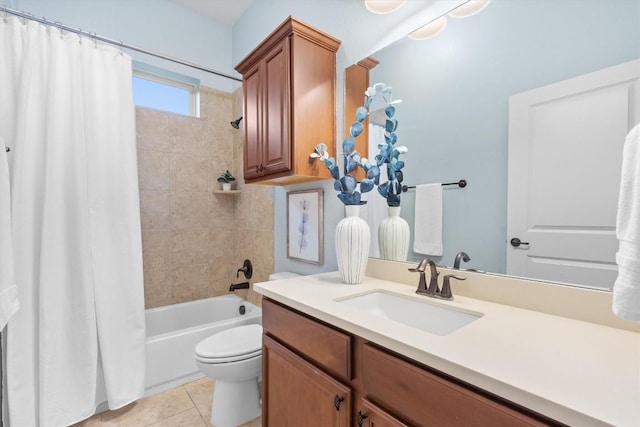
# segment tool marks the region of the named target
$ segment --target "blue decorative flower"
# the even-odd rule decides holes
[[[317,158],[324,162],[326,166],[330,171],[331,175],[334,180],[334,190],[339,191],[338,198],[346,205],[359,205],[367,202],[361,200],[361,193],[365,193],[371,191],[374,186],[373,179],[366,179],[361,182],[359,192],[358,189],[358,183],[355,177],[351,175],[359,166],[367,170],[369,163],[367,159],[362,159],[357,151],[355,151],[355,141],[353,137],[348,137],[343,142],[344,164],[344,175],[340,177],[340,168],[337,166],[334,158],[329,156],[326,144],[322,143],[315,146],[315,152],[310,154],[310,158]]]
[[[334,158],[329,156],[326,144],[322,143],[318,144],[310,157],[319,159],[324,162],[334,180],[334,189],[340,192],[337,197],[346,205],[357,205],[367,203],[361,200],[361,193],[372,191],[374,187],[378,186],[378,192],[387,199],[388,206],[399,206],[400,202],[401,184],[403,177],[401,170],[405,163],[398,160],[399,155],[408,151],[405,146],[396,146],[397,138],[396,131],[398,124],[397,120],[392,118],[395,113],[394,104],[401,102],[400,100],[391,101],[392,88],[382,83],[378,83],[366,90],[364,105],[356,109],[356,121],[350,126],[350,136],[343,141],[344,171],[342,176]],[[378,93],[382,94],[387,105],[385,111],[387,118],[385,126],[385,144],[378,145],[379,151],[375,163],[370,163],[368,159],[361,157],[360,153],[355,150],[355,138],[361,134],[364,128],[362,123],[369,115],[369,109],[374,98]],[[388,181],[379,186],[380,168],[381,164],[387,164]],[[358,192],[358,182],[352,174],[359,167],[366,171],[366,178],[361,181]]]
[[[394,104],[401,102],[400,100],[392,101],[392,88],[382,83],[378,83],[373,86],[368,88],[366,92],[365,105],[371,103],[371,99],[377,94],[381,94],[387,105],[384,111],[387,118],[385,122],[385,143],[378,145],[379,152],[375,157],[378,168],[384,164],[387,166],[387,181],[380,185],[379,182],[379,169],[378,174],[375,178],[375,183],[378,188],[378,193],[386,198],[388,206],[400,206],[403,176],[402,169],[406,166],[404,162],[399,160],[399,155],[408,152],[407,146],[396,146],[398,138],[396,132],[398,125],[398,120],[392,117],[395,115],[395,108]]]

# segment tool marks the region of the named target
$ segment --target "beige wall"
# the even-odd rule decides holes
[[[229,122],[242,115],[242,93],[240,88],[232,94],[201,87],[201,118],[194,118],[138,107],[136,111],[140,198],[145,290],[145,306],[149,308],[226,294],[231,283],[244,281],[244,275],[236,280],[236,271],[247,257],[254,263],[254,275],[250,282],[265,281],[273,269],[273,188],[264,186],[246,185],[242,182],[242,129],[234,130]],[[228,168],[238,179],[235,186],[242,193],[232,195],[212,193],[221,188],[215,179]],[[258,303],[259,297],[251,291],[236,291],[237,295]]]

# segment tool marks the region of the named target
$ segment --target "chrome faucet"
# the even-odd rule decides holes
[[[456,255],[454,262],[453,269],[459,269],[461,260],[465,262],[469,262],[471,260],[468,254],[462,251]]]

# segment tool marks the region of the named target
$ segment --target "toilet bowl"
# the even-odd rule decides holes
[[[261,372],[262,356],[261,352],[262,332],[262,325],[252,324],[228,329],[215,334],[203,340],[196,346],[195,351],[196,364],[203,373],[215,380],[215,387],[212,401],[211,424],[217,427],[234,427],[260,416],[261,412],[260,393],[258,379]]]
[[[235,427],[245,423],[261,415],[261,404],[259,380],[261,376],[262,364],[262,326],[257,324],[234,327],[214,334],[197,344],[195,348],[195,357],[196,363],[201,372],[215,380],[211,411],[211,424],[216,427]],[[294,273],[282,272],[271,274],[269,280],[277,280],[299,276]]]

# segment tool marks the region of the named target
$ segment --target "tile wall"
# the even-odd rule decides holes
[[[226,294],[231,283],[244,280],[243,276],[236,280],[236,272],[246,257],[254,263],[254,275],[250,282],[265,281],[273,269],[273,187],[243,184],[242,177],[242,129],[236,130],[229,125],[231,121],[242,115],[242,88],[231,94],[201,87],[201,118],[195,118],[136,107],[140,200],[144,269],[145,305],[149,308]],[[213,193],[221,188],[215,179],[228,168],[238,178],[234,187],[242,192],[233,195]],[[237,295],[258,303],[259,297],[251,291],[236,291]]]

